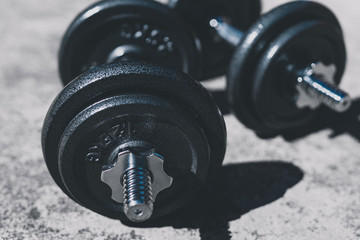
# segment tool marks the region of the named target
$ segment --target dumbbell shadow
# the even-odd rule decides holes
[[[342,134],[349,134],[355,138],[360,142],[360,98],[358,98],[353,100],[353,102],[349,110],[344,113],[339,114],[334,112],[327,109],[322,109],[317,118],[316,118],[311,122],[304,126],[300,128],[290,130],[279,133],[279,135],[283,136],[287,141],[293,141],[299,139],[316,132],[326,129],[330,129],[334,132],[328,137],[334,138]],[[265,135],[261,137],[266,138]],[[266,137],[272,137],[271,135]]]
[[[230,239],[229,224],[230,221],[238,219],[243,215],[252,210],[275,201],[283,196],[287,190],[301,181],[303,177],[303,173],[301,169],[292,164],[279,161],[273,161],[269,162],[263,162],[247,163],[225,166],[221,169],[219,178],[213,181],[202,195],[202,197],[189,205],[169,216],[156,222],[150,226],[146,224],[146,227],[158,227],[171,226],[175,228],[182,228],[199,229],[203,239]],[[142,227],[140,224],[135,227]],[[125,225],[133,225],[130,223]]]
[[[347,111],[343,113],[338,113],[330,110],[326,108],[319,109],[318,115],[313,120],[302,126],[282,131],[276,132],[269,134],[258,134],[259,138],[268,139],[278,136],[282,136],[285,140],[290,141],[294,141],[305,137],[313,133],[315,133],[325,129],[330,129],[333,131],[329,138],[334,138],[342,134],[349,134],[355,138],[360,142],[360,98],[358,98],[353,100],[351,107]],[[231,110],[227,98],[226,91],[221,90],[217,91],[210,91],[213,96],[223,115],[227,115],[231,114]]]

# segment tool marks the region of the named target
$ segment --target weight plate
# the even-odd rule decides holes
[[[172,105],[177,106],[185,112],[183,117],[188,116],[196,122],[200,127],[209,145],[209,158],[200,161],[208,162],[209,164],[206,170],[206,178],[204,182],[214,177],[214,175],[221,166],[225,151],[226,145],[226,131],[223,118],[212,97],[203,86],[186,74],[180,72],[157,66],[139,63],[125,62],[110,64],[95,68],[81,75],[66,86],[62,92],[56,98],[49,110],[44,123],[42,135],[42,144],[45,161],[52,176],[62,190],[75,200],[80,197],[76,194],[72,195],[66,187],[61,176],[59,167],[59,158],[64,154],[65,158],[72,154],[78,154],[70,149],[68,153],[58,147],[64,145],[61,139],[65,139],[70,136],[65,128],[72,129],[73,123],[71,124],[79,113],[101,101],[116,96],[136,94],[142,94],[160,98]],[[109,115],[109,122],[99,119],[99,126],[103,122],[111,125],[111,115]],[[90,117],[92,125],[95,118]],[[109,217],[120,217],[116,214]],[[198,177],[203,174],[200,170]],[[116,110],[116,101],[113,103]],[[90,135],[93,129],[89,129]],[[78,145],[82,145],[81,140]]]
[[[297,73],[309,67],[310,63],[315,63],[320,62],[326,65],[335,64],[337,71],[334,79],[337,86],[340,82],[345,68],[346,58],[345,44],[340,30],[323,21],[305,21],[283,32],[277,39],[273,40],[269,47],[261,58],[255,72],[254,83],[252,98],[257,115],[261,118],[264,125],[270,129],[282,130],[292,128],[308,122],[317,113],[308,108],[300,109],[295,104],[295,99],[297,92],[295,85],[297,78]],[[289,72],[288,68],[295,68]]]
[[[246,32],[243,39],[235,51],[229,66],[229,70],[227,76],[227,82],[228,98],[234,112],[238,119],[248,127],[260,134],[267,134],[274,131],[265,126],[261,119],[257,114],[252,99],[254,76],[256,72],[256,68],[263,54],[271,43],[271,41],[275,39],[285,31],[295,25],[301,22],[311,20],[317,20],[324,21],[338,29],[342,29],[335,15],[327,8],[321,4],[309,1],[295,1],[280,6],[261,16],[259,20]]]
[[[191,34],[184,28],[184,24],[177,18],[170,8],[152,0],[109,0],[107,1],[101,1],[92,5],[79,14],[70,25],[63,37],[59,53],[59,70],[62,81],[65,85],[77,76],[93,67],[121,59],[126,60],[130,59],[149,62],[181,70],[195,77],[199,68],[198,64],[199,58],[194,39]],[[125,57],[121,58],[124,53]]]
[[[147,151],[154,150],[164,158],[164,167],[169,175],[173,177],[174,181],[171,187],[161,192],[156,199],[154,206],[154,213],[151,218],[155,218],[173,211],[192,199],[205,180],[209,163],[209,145],[202,129],[195,120],[175,104],[161,98],[142,94],[132,94],[130,95],[120,95],[107,98],[93,104],[81,112],[69,123],[61,139],[59,150],[59,171],[65,186],[71,195],[84,206],[94,211],[106,216],[123,220],[127,220],[118,204],[111,199],[111,192],[107,185],[102,182],[100,178],[103,166],[113,165],[114,160],[118,158],[116,154],[125,149],[143,149]]]
[[[200,79],[203,80],[218,76],[225,74],[234,51],[232,46],[229,46],[224,40],[220,39],[209,25],[209,21],[214,17],[223,16],[235,27],[242,30],[246,30],[260,15],[261,7],[260,0],[179,0],[175,1],[170,1],[169,5],[177,11],[186,21],[191,29],[192,28],[199,40],[199,47],[202,54],[202,71]]]

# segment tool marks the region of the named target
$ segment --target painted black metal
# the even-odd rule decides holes
[[[295,99],[298,93],[295,87],[295,83],[300,73],[304,71],[311,63],[321,62],[326,65],[335,64],[337,69],[337,73],[334,80],[338,86],[345,66],[345,48],[342,34],[338,29],[324,21],[304,21],[283,32],[278,38],[274,39],[262,56],[255,71],[252,96],[252,99],[256,113],[261,119],[266,128],[278,130],[289,129],[308,123],[320,111],[307,108],[300,109],[295,104]]]
[[[111,200],[109,189],[100,180],[101,167],[114,159],[114,154],[120,146],[147,149],[156,149],[165,159],[165,170],[175,179],[173,187],[161,194],[153,218],[166,214],[188,202],[205,182],[214,177],[222,163],[226,146],[226,132],[223,118],[212,97],[202,85],[185,73],[158,66],[134,62],[119,62],[94,68],[81,75],[67,85],[54,101],[48,112],[43,126],[42,139],[43,152],[49,171],[56,182],[69,197],[94,211],[109,217],[126,220],[119,205]],[[114,129],[118,126],[127,133],[114,138]]]
[[[224,16],[235,27],[242,30],[248,29],[256,20],[260,16],[261,6],[260,0],[178,0],[176,1],[170,1],[169,5],[185,19],[187,23],[199,40],[199,47],[201,48],[202,64],[202,72],[200,76],[200,80],[204,80],[225,74],[228,68],[233,52],[233,48],[224,41],[220,39],[212,29],[210,29],[209,22],[213,17]]]
[[[59,52],[59,70],[62,81],[65,85],[79,75],[92,67],[107,63],[108,58],[112,51],[121,46],[127,47],[128,46],[135,47],[140,53],[136,54],[137,59],[181,70],[196,78],[200,67],[199,62],[200,57],[193,37],[182,22],[170,8],[152,0],[109,0],[97,2],[80,13],[72,22],[64,35]],[[165,51],[169,49],[172,51]]]
[[[294,104],[288,103],[284,106],[284,97],[289,99],[289,95],[294,92],[294,85],[289,87],[290,79],[286,69],[303,67],[313,61],[328,61],[338,56],[334,62],[337,66],[336,82],[339,83],[344,71],[346,59],[346,54],[341,27],[333,12],[321,4],[309,1],[295,1],[280,6],[265,14],[245,32],[244,37],[234,53],[227,76],[227,89],[230,104],[235,114],[240,121],[260,135],[267,135],[275,132],[304,124],[311,118],[312,113],[296,110]],[[315,34],[313,30],[303,31],[298,30],[298,25],[308,21],[318,21],[324,24],[323,35]],[[275,55],[268,60],[264,59],[269,47],[280,42],[285,46],[280,46],[282,56]],[[278,84],[278,80],[289,78],[288,82]],[[289,51],[289,60],[284,60],[285,51]],[[285,39],[295,32],[299,33],[291,39]],[[299,45],[291,49],[285,47],[296,43]],[[293,56],[295,50],[302,53]],[[325,45],[315,50],[321,43]],[[287,122],[287,113],[291,119]],[[308,42],[311,38],[315,43]],[[294,119],[300,115],[299,120]],[[279,69],[281,64],[284,69]],[[310,62],[305,63],[304,59]]]

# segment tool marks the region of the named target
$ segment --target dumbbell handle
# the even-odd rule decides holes
[[[144,57],[142,51],[141,53],[141,49],[134,45],[123,45],[114,49],[109,55],[106,61],[107,63],[111,63],[121,61],[136,61],[144,59],[142,58]]]
[[[330,79],[320,79],[313,76],[303,75],[298,76],[298,81],[294,83],[306,92],[309,98],[311,98],[315,101],[319,101],[332,110],[338,112],[344,112],[350,107],[351,103],[351,99],[349,95],[344,91],[334,84],[330,83]],[[234,27],[227,23],[223,17],[217,17],[210,20],[209,24],[216,32],[218,36],[234,47],[238,46],[242,40],[244,35],[244,32]]]
[[[215,29],[218,36],[219,36],[228,43],[232,46],[235,47],[240,43],[243,37],[244,33],[238,29],[235,28],[229,24],[225,22],[223,17],[216,17],[218,18],[211,19],[209,23],[211,27]]]

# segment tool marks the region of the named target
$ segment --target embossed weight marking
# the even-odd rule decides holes
[[[132,135],[136,133],[136,127],[135,129],[132,122],[127,122],[125,123],[117,124],[113,126],[106,131],[100,134],[97,139],[99,139],[90,147],[89,147],[87,152],[85,161],[92,162],[100,162],[104,163],[102,153],[103,149],[105,149],[110,145],[116,144],[116,142],[121,141],[121,139],[126,137],[130,138],[134,137]]]
[[[156,219],[164,217],[188,203],[201,192],[202,188],[214,178],[222,163],[226,146],[226,132],[223,118],[212,97],[204,87],[187,74],[173,68],[191,72],[195,66],[191,38],[183,28],[183,24],[172,14],[170,9],[156,2],[145,0],[109,0],[94,4],[80,14],[70,26],[64,37],[60,53],[60,71],[63,82],[68,83],[53,102],[44,121],[42,136],[42,144],[44,156],[48,169],[58,186],[71,198],[86,208],[110,218],[119,219],[125,223],[140,226],[146,226]],[[80,75],[71,81],[76,74]]]

